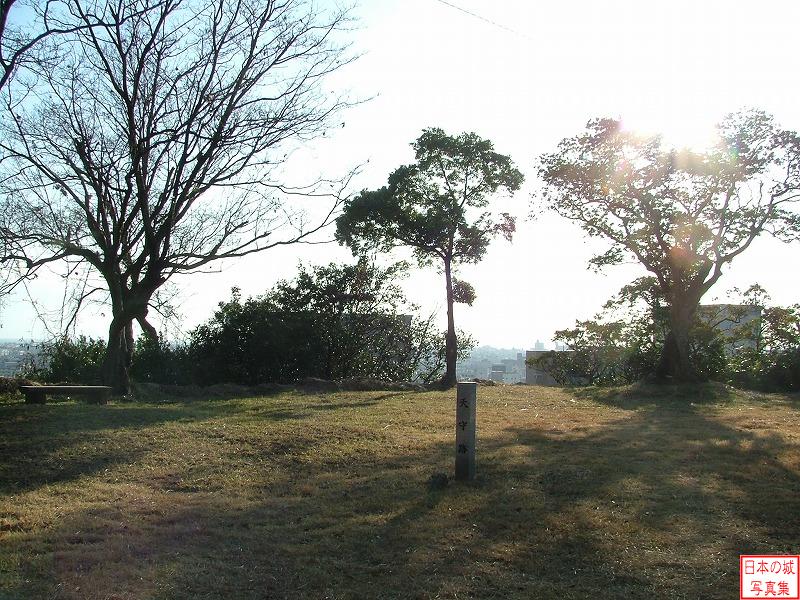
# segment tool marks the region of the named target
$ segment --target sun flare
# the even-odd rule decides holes
[[[685,148],[698,151],[704,150],[714,146],[719,139],[714,118],[700,115],[678,114],[634,113],[629,115],[625,115],[621,118],[623,129],[647,135],[661,135],[665,146],[677,148]]]

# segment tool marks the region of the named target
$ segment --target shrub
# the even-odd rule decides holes
[[[294,280],[279,282],[268,294],[242,301],[239,289],[234,289],[230,301],[221,303],[211,319],[192,332],[189,353],[195,369],[196,382],[202,385],[225,382],[253,385],[266,382],[289,383],[311,377],[329,380],[352,378],[371,378],[390,381],[403,381],[415,378],[430,380],[440,375],[443,368],[443,336],[427,321],[411,316],[416,307],[408,303],[396,282],[405,267],[402,263],[381,269],[363,258],[353,265],[331,264],[310,269],[302,267]],[[463,346],[471,341],[465,337]]]
[[[174,385],[186,385],[193,382],[194,370],[193,363],[190,357],[188,348],[184,345],[172,345],[160,338],[156,340],[144,334],[136,342],[130,374],[133,380],[144,383],[154,383]]]
[[[16,379],[12,378],[4,377],[0,377],[0,395],[15,394],[18,390],[18,385]]]
[[[73,339],[68,337],[61,338],[40,344],[40,353],[28,363],[23,365],[20,373],[22,377],[33,379],[48,383],[63,383],[98,384],[101,380],[101,367],[105,351],[106,344],[103,340],[82,336]]]

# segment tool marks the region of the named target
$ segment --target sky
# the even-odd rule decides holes
[[[714,125],[727,113],[750,106],[768,111],[786,128],[800,130],[800,56],[795,47],[800,2],[699,2],[583,1],[363,0],[353,9],[354,29],[346,35],[359,59],[327,80],[331,90],[346,90],[353,99],[369,99],[341,114],[345,126],[293,153],[287,173],[341,174],[356,165],[363,165],[352,190],[380,187],[395,168],[414,160],[410,145],[426,127],[439,127],[452,134],[471,130],[493,142],[497,151],[511,156],[526,177],[526,186],[512,197],[499,197],[492,206],[517,216],[517,230],[513,243],[495,240],[481,264],[462,267],[460,276],[474,285],[478,298],[472,307],[456,305],[456,325],[484,345],[531,348],[537,339],[549,343],[554,331],[594,315],[618,289],[645,271],[633,263],[597,273],[587,269],[588,259],[608,246],[600,240],[586,240],[578,227],[553,214],[539,214],[531,220],[531,202],[537,191],[536,157],[554,150],[561,139],[580,133],[591,118],[620,117],[630,128],[661,133],[674,144],[700,146],[711,139]],[[350,261],[350,252],[334,244],[280,248],[216,267],[209,273],[175,279],[180,330],[186,331],[209,318],[219,302],[229,298],[232,285],[240,287],[244,296],[262,294],[279,280],[294,277],[299,260],[308,265]],[[800,284],[790,265],[796,264],[800,247],[762,238],[735,261],[703,301],[724,300],[726,290],[759,282],[779,305],[800,302]],[[25,295],[17,293],[0,307],[0,338],[42,338],[46,333]],[[437,310],[444,328],[444,278],[434,269],[413,272],[403,284],[408,297],[426,313]],[[58,277],[43,277],[31,286],[31,293],[45,308],[57,306],[61,293]],[[104,336],[109,314],[99,309],[85,313],[77,330],[89,335]],[[400,251],[382,260],[408,257]]]

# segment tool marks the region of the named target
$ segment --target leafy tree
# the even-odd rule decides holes
[[[445,349],[446,369],[442,383],[447,386],[455,384],[458,344],[453,312],[454,302],[472,302],[476,294],[468,283],[456,279],[454,270],[461,263],[478,263],[483,257],[492,238],[499,234],[510,240],[515,229],[515,219],[504,212],[496,222],[486,209],[491,195],[502,189],[511,192],[518,190],[524,178],[509,157],[496,153],[492,143],[470,132],[451,137],[439,128],[428,128],[412,145],[415,151],[416,163],[399,167],[389,177],[387,186],[371,191],[366,190],[345,204],[342,215],[337,219],[337,239],[357,253],[370,249],[388,250],[397,246],[410,247],[421,266],[437,263],[445,274],[447,313],[447,328]]]
[[[592,320],[576,322],[575,327],[554,332],[554,339],[566,345],[570,350],[558,352],[551,351],[536,359],[536,365],[545,370],[560,384],[566,385],[583,382],[595,385],[611,385],[625,383],[638,378],[631,373],[637,370],[629,365],[638,348],[633,333],[624,321],[603,322]]]
[[[128,369],[133,355],[133,322],[156,339],[157,331],[148,321],[148,311],[162,286],[175,275],[195,272],[213,261],[234,258],[303,240],[331,221],[341,192],[334,186],[324,195],[316,187],[288,190],[272,178],[289,150],[288,145],[322,134],[332,115],[346,103],[320,89],[322,79],[347,61],[334,38],[346,19],[342,12],[324,13],[305,0],[211,0],[132,0],[108,5],[100,0],[74,0],[69,7],[77,27],[60,38],[61,58],[53,68],[39,70],[33,93],[27,95],[12,85],[4,89],[6,115],[0,123],[0,184],[4,193],[0,208],[0,235],[4,244],[3,262],[19,264],[25,276],[57,260],[80,261],[99,277],[99,288],[107,294],[112,313],[103,368],[103,380],[123,393],[128,387]],[[298,209],[281,200],[284,192],[333,198],[325,215],[311,226]]]
[[[657,278],[646,276],[637,279],[622,288],[619,293],[605,304],[600,316],[609,318],[616,313],[626,332],[627,344],[625,381],[631,382],[651,375],[659,364],[661,345],[670,333],[670,319],[669,304],[663,296]],[[703,378],[724,378],[726,370],[725,340],[718,329],[720,322],[714,319],[715,315],[704,312],[695,314],[689,328],[688,345],[689,359],[697,375]]]
[[[420,333],[416,334],[414,338],[417,343],[417,349],[415,353],[415,379],[427,384],[432,384],[442,379],[447,367],[446,354],[446,331],[433,330],[434,314],[425,321],[421,321],[417,323]],[[456,329],[457,343],[457,360],[466,360],[476,346],[476,341],[471,335],[459,329]],[[434,331],[433,336],[428,332]]]
[[[655,371],[659,377],[687,381],[701,376],[690,358],[690,332],[699,301],[721,276],[725,266],[749,247],[757,236],[766,232],[786,241],[796,239],[800,223],[793,209],[800,191],[800,139],[796,133],[780,129],[764,112],[750,111],[728,116],[719,127],[719,144],[705,152],[665,149],[659,136],[643,136],[624,129],[621,122],[603,118],[589,123],[587,132],[561,141],[557,152],[541,156],[539,172],[545,184],[541,197],[545,205],[564,217],[577,222],[590,235],[611,241],[610,249],[590,261],[599,268],[632,258],[641,263],[657,281],[659,292],[666,302],[670,324]]]
[[[289,382],[313,375],[319,376],[319,348],[315,336],[314,322],[306,316],[277,313],[267,298],[249,298],[243,302],[239,290],[234,287],[230,300],[221,303],[211,319],[191,332],[189,353],[195,365],[194,378],[197,383],[204,385],[219,383],[238,383],[248,385],[270,382]]]

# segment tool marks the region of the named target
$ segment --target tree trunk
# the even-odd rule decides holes
[[[689,334],[698,302],[672,302],[669,313],[670,321],[670,329],[666,337],[660,358],[656,368],[655,374],[658,380],[682,383],[699,381],[698,375],[691,362],[689,355]]]
[[[104,385],[112,386],[114,394],[127,395],[130,391],[130,384],[129,371],[133,361],[134,345],[133,324],[134,318],[144,324],[143,329],[147,335],[154,336],[154,340],[158,339],[156,330],[146,321],[147,313],[147,307],[152,291],[126,295],[120,294],[115,299],[112,295],[112,321],[109,327],[109,335],[104,359],[101,369],[101,376]]]
[[[443,387],[448,388],[454,386],[457,381],[456,372],[457,350],[457,340],[454,323],[454,317],[453,312],[454,304],[452,283],[451,262],[446,259],[444,267],[446,280],[447,320],[447,332],[445,338],[445,356],[446,366],[445,373],[441,381]]]
[[[130,385],[128,369],[131,350],[128,347],[128,323],[118,317],[114,317],[110,326],[106,352],[101,370],[103,384],[113,387],[113,393],[124,395],[128,394],[130,390]]]

